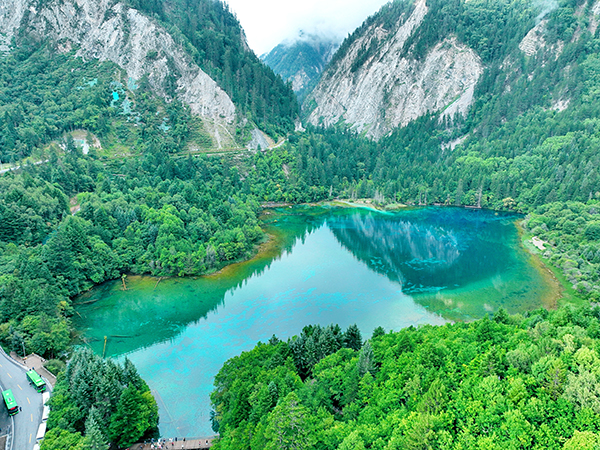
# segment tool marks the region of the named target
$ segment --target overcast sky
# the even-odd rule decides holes
[[[258,56],[269,51],[285,39],[291,39],[297,36],[300,29],[309,33],[319,32],[323,34],[344,38],[356,28],[370,15],[376,12],[387,0],[225,0],[236,15],[245,31],[250,46]]]

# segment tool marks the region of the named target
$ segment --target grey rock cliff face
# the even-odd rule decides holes
[[[175,77],[177,87],[176,94],[179,99],[190,106],[192,113],[211,119],[230,123],[235,120],[235,106],[227,94],[206,73],[202,71],[173,39],[166,30],[136,10],[114,1],[106,0],[72,0],[50,1],[38,8],[39,1],[31,0],[0,0],[0,50],[6,50],[13,36],[21,31],[41,39],[50,38],[60,43],[59,49],[70,50],[72,43],[80,46],[76,56],[111,61],[126,70],[128,77],[138,80],[145,76],[156,93],[168,99],[167,86],[168,77]]]
[[[429,112],[443,111],[446,115],[465,114],[472,103],[474,88],[483,71],[481,60],[473,50],[461,44],[452,35],[435,45],[424,58],[417,60],[409,54],[402,57],[404,45],[413,33],[417,32],[428,10],[426,0],[417,0],[410,16],[393,30],[387,30],[380,26],[373,24],[352,44],[344,58],[328,69],[317,86],[304,103],[305,108],[315,107],[308,116],[308,122],[317,125],[331,126],[342,120],[357,130],[376,140],[390,133],[394,128],[401,126]],[[375,38],[385,43],[353,73],[353,63],[359,58],[361,50],[369,47]]]

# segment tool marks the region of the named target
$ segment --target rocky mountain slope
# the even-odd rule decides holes
[[[465,116],[473,102],[475,89],[489,61],[487,53],[483,56],[477,51],[484,45],[474,31],[487,35],[491,30],[476,30],[477,26],[484,27],[484,23],[468,28],[462,25],[469,13],[466,6],[460,6],[455,13],[436,0],[415,0],[414,2],[396,1],[384,6],[380,12],[366,21],[356,32],[345,41],[313,92],[308,95],[303,105],[303,113],[309,123],[328,127],[342,122],[376,140],[389,134],[392,130],[428,113],[440,113],[444,117],[452,118],[457,114]],[[526,14],[518,25],[532,28]],[[482,8],[479,3],[471,8]]]
[[[83,61],[94,59],[113,62],[126,72],[126,79],[117,81],[135,83],[145,79],[154,93],[168,102],[176,99],[189,106],[191,113],[202,118],[207,129],[217,147],[244,146],[256,125],[274,136],[293,128],[298,108],[294,95],[249,49],[238,22],[222,3],[209,1],[196,2],[194,11],[188,9],[186,2],[148,2],[100,0],[53,0],[42,2],[34,0],[0,0],[0,51],[7,53],[27,43],[36,42],[38,46],[49,41],[61,53],[72,53]],[[187,20],[187,27],[177,21],[184,15]],[[212,35],[210,39],[200,33],[198,28]],[[197,37],[197,41],[190,39],[188,35]],[[279,108],[271,108],[270,104],[277,104]],[[208,10],[207,18],[201,15]]]
[[[308,121],[315,125],[331,126],[343,120],[357,130],[375,139],[389,134],[393,129],[429,112],[444,110],[444,114],[451,116],[457,113],[465,114],[473,99],[474,88],[483,72],[483,66],[479,57],[473,50],[461,43],[453,36],[449,36],[434,46],[423,59],[419,59],[410,54],[403,55],[404,47],[413,34],[417,33],[429,9],[425,0],[417,0],[410,12],[404,12],[393,27],[386,28],[376,21],[368,26],[348,49],[344,57],[329,69],[307,100]],[[376,51],[369,54],[373,47]]]
[[[0,29],[4,36],[4,44],[8,47],[13,37],[26,34],[40,40],[50,38],[59,42],[61,51],[68,51],[74,46],[78,47],[77,56],[112,61],[127,71],[127,75],[135,81],[146,77],[156,93],[166,98],[175,96],[190,106],[192,112],[201,116],[230,123],[235,120],[235,106],[227,94],[203,71],[194,63],[181,46],[176,43],[166,30],[136,10],[125,5],[107,0],[94,1],[88,0],[74,0],[62,2],[49,2],[40,7],[38,2],[25,0],[0,0]]]
[[[291,82],[292,88],[300,100],[304,99],[305,94],[313,88],[321,74],[339,46],[339,42],[333,39],[312,35],[300,35],[297,40],[283,42],[266,54],[261,56],[262,60],[286,81]]]

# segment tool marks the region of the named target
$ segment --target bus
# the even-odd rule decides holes
[[[11,390],[10,389],[2,392],[3,399],[7,409],[10,416],[17,414],[19,412],[19,408],[13,394]]]
[[[42,378],[40,376],[35,370],[36,369],[32,369],[26,372],[26,374],[28,379],[30,383],[37,391],[38,392],[44,392],[46,389],[46,385]]]

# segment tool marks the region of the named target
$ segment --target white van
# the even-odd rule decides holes
[[[36,441],[39,443],[44,438],[46,431],[46,423],[44,422],[40,424],[38,430],[36,437]]]
[[[45,405],[43,408],[42,421],[43,422],[47,421],[48,417],[49,417],[50,407]]]

